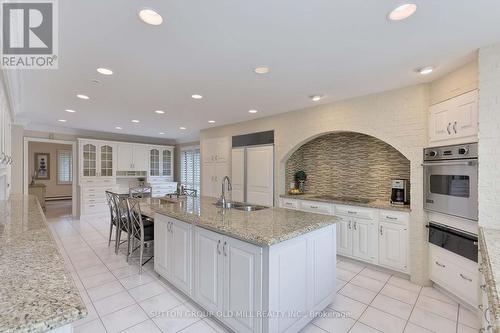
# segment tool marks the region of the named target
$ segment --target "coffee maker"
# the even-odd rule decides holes
[[[391,204],[395,204],[402,205],[409,204],[409,181],[407,180],[392,180],[391,198],[390,200]]]

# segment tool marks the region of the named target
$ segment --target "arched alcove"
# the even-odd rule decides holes
[[[361,133],[341,131],[319,135],[307,141],[288,154],[288,158],[285,163],[285,184],[289,187],[294,180],[294,173],[300,170],[305,171],[308,176],[305,189],[309,193],[334,195],[388,201],[390,197],[391,179],[410,179],[410,161],[399,151],[387,143],[375,137]]]

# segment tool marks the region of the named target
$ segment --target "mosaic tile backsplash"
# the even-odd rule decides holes
[[[410,179],[410,162],[397,150],[381,140],[364,134],[348,132],[339,132],[325,135],[307,142],[291,155],[286,164],[286,178],[287,190],[290,183],[294,181],[294,173],[303,169],[307,175],[307,180],[305,184],[305,192],[310,193],[362,198],[376,200],[390,200],[391,179]]]

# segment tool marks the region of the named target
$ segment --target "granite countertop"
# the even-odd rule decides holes
[[[210,197],[203,197],[199,198],[187,197],[187,199],[177,203],[164,203],[157,199],[142,199],[141,210],[144,215],[153,216],[156,212],[207,229],[260,246],[270,246],[282,242],[335,223],[336,217],[272,207],[257,211],[247,212],[231,209],[222,209],[215,206],[215,199]]]
[[[0,332],[44,332],[70,323],[87,315],[87,311],[70,274],[66,271],[63,259],[58,250],[37,199],[33,196],[12,195],[10,200],[0,202]]]
[[[481,269],[485,278],[486,288],[491,318],[493,322],[492,324],[494,332],[500,332],[500,303],[497,286],[500,282],[500,230],[481,227],[479,230],[479,248],[481,255],[480,269]]]
[[[327,198],[320,198],[317,194],[309,193],[306,193],[297,195],[285,194],[280,195],[281,198],[287,198],[301,200],[307,200],[319,202],[325,202],[329,203],[338,204],[348,205],[362,207],[381,209],[399,211],[406,212],[410,212],[411,210],[409,205],[392,205],[389,201],[375,200],[369,201],[368,203],[364,203],[356,201],[352,201],[338,200]]]

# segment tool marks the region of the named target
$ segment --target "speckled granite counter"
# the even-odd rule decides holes
[[[307,200],[319,202],[326,202],[336,204],[350,205],[354,206],[371,208],[391,210],[397,211],[410,212],[411,210],[409,205],[393,205],[388,201],[374,200],[367,203],[362,203],[355,201],[350,201],[327,199],[318,197],[318,195],[314,194],[304,193],[306,194],[293,195],[287,194],[283,194],[279,196],[282,198],[286,198],[300,200]]]
[[[27,197],[13,195],[9,201],[0,201],[0,332],[42,332],[68,324],[87,315],[87,311],[76,287],[69,273],[65,270],[63,258],[58,251],[57,246],[46,223],[45,218],[36,198],[32,196]]]
[[[225,210],[214,206],[215,199],[207,197],[195,198],[189,197],[184,201],[177,203],[160,203],[158,199],[144,199],[141,208],[143,214],[151,216],[156,212],[183,221],[260,246],[269,246],[335,223],[336,217],[272,207],[258,211],[246,212],[233,209]]]
[[[496,230],[482,227],[479,230],[478,241],[479,239],[479,248],[481,256],[480,266],[485,277],[486,289],[490,311],[490,315],[493,322],[492,324],[494,332],[500,332],[500,301],[497,289],[500,283],[500,230]]]

